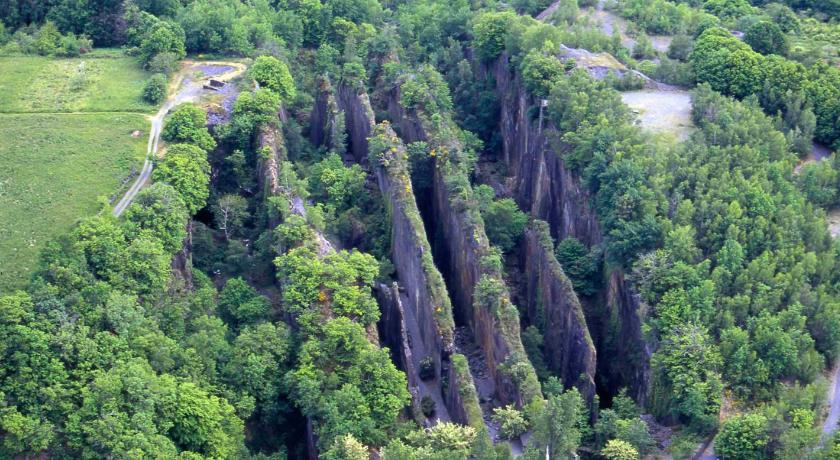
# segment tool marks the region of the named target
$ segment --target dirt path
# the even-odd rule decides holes
[[[154,165],[154,158],[158,151],[160,136],[164,119],[171,109],[180,104],[197,100],[203,95],[212,91],[204,88],[204,84],[211,78],[221,81],[227,82],[241,75],[246,69],[245,64],[233,62],[193,61],[188,60],[182,62],[182,69],[176,74],[170,87],[170,96],[161,108],[150,120],[150,131],[146,158],[140,173],[130,188],[115,206],[112,213],[118,217],[131,203],[138,193],[149,181]],[[200,77],[195,75],[200,73]]]
[[[823,443],[837,430],[840,419],[840,365],[837,365],[832,371],[832,375],[827,396],[828,413],[822,428],[822,438],[821,442]]]
[[[617,14],[604,8],[604,1],[602,0],[593,8],[581,8],[578,19],[588,17],[601,32],[608,36],[612,36],[616,29],[619,33],[622,45],[630,51],[631,53],[636,44],[636,40],[627,34],[627,20],[621,17]],[[658,51],[663,52],[667,52],[673,37],[662,35],[649,35],[653,48]],[[564,0],[556,0],[548,7],[536,16],[536,19],[543,22],[549,19],[559,7]]]

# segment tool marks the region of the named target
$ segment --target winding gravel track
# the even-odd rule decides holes
[[[190,75],[204,67],[220,67],[224,68],[222,73],[212,76],[213,79],[227,82],[241,75],[246,69],[245,64],[229,62],[184,61],[184,65],[176,76],[174,86],[176,92],[170,96],[161,108],[150,120],[150,130],[146,156],[143,166],[139,175],[126,193],[114,207],[113,215],[119,217],[131,203],[139,192],[149,182],[154,165],[154,158],[157,153],[164,119],[171,109],[180,104],[196,100],[209,90],[204,89],[204,84],[210,77],[195,79]]]
[[[824,442],[837,430],[840,419],[840,364],[833,370],[827,397],[828,413],[822,428],[822,441]]]

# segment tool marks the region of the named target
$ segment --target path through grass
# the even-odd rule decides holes
[[[146,137],[131,138],[133,130],[148,131],[148,122],[142,114],[89,114],[67,115],[24,114],[20,115],[0,115],[0,214],[0,292],[22,286],[35,266],[38,252],[49,239],[67,232],[80,217],[92,214],[99,209],[98,197],[111,197],[121,190],[134,169],[139,167],[145,155]]]
[[[78,219],[99,211],[98,197],[113,198],[123,192],[143,164],[149,127],[148,115],[157,109],[142,101],[140,95],[148,73],[141,69],[135,59],[114,50],[105,50],[77,59],[56,59],[33,56],[0,56],[0,151],[0,293],[24,287],[36,265],[38,253],[48,241],[68,231]],[[140,131],[139,137],[132,137],[132,131]]]

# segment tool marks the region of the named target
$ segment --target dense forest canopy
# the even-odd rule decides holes
[[[142,99],[168,109],[149,181],[119,216],[105,199],[98,214],[78,217],[72,231],[47,244],[25,289],[0,293],[0,458],[168,458],[389,460],[547,458],[693,458],[713,438],[716,456],[728,459],[839,458],[840,440],[824,419],[832,370],[840,354],[840,249],[826,223],[840,203],[840,157],[827,152],[840,149],[840,1],[642,0],[589,1],[295,0],[0,0],[0,56],[39,56],[61,62],[107,48],[133,58],[145,76]],[[623,95],[639,91],[690,94],[689,131],[684,140],[645,130],[644,115],[624,104]],[[235,89],[229,104],[201,99],[175,105],[179,85],[190,78]],[[184,60],[241,64],[247,71],[233,84],[185,73]]]

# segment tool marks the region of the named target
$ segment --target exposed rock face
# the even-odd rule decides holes
[[[407,374],[417,414],[420,397],[427,395],[438,402],[437,418],[468,424],[481,424],[481,416],[470,418],[471,412],[464,404],[478,401],[468,372],[464,375],[456,372],[449,362],[454,352],[453,342],[454,326],[450,299],[441,275],[434,264],[431,249],[413,193],[407,167],[407,156],[404,145],[388,125],[375,127],[375,119],[367,93],[343,82],[337,87],[337,105],[332,114],[345,113],[348,148],[355,162],[371,165],[391,218],[391,256],[399,282],[400,289],[389,289],[387,296],[381,288],[377,297],[383,312],[380,324],[383,340],[394,350],[402,350],[396,361]],[[420,360],[430,358],[434,367],[434,376],[425,381],[419,379]],[[373,134],[384,151],[376,153],[384,161],[369,161],[370,139]],[[315,108],[313,115],[330,112],[325,107]],[[319,96],[319,103],[328,103],[329,97]],[[443,381],[448,383],[448,388],[440,388]],[[329,92],[333,88],[322,88]]]
[[[451,362],[445,364],[444,374],[448,376],[447,384],[444,388],[444,396],[448,407],[453,407],[456,411],[450,413],[452,420],[456,421],[463,420],[465,424],[478,428],[484,425],[482,410],[479,403],[477,390],[469,370],[467,359],[464,355],[456,353],[451,356]]]
[[[510,189],[516,202],[534,217],[547,221],[552,236],[557,239],[573,237],[590,247],[602,243],[603,237],[594,209],[590,206],[590,195],[575,172],[568,168],[562,158],[560,135],[544,118],[540,101],[536,100],[526,92],[517,75],[511,71],[507,56],[503,55],[488,67],[479,66],[479,73],[492,76],[496,82],[496,91],[500,104],[500,131],[503,142],[503,158],[511,176]],[[639,404],[645,404],[649,387],[649,348],[642,338],[638,296],[633,291],[620,269],[613,269],[609,275],[605,289],[593,298],[585,301],[585,310],[590,318],[598,311],[603,317],[598,321],[603,327],[596,331],[590,331],[601,351],[601,356],[609,356],[608,360],[598,363],[599,373],[603,371],[610,391],[616,391],[621,387],[626,387]],[[533,118],[529,113],[540,114]]]
[[[518,204],[532,215],[549,223],[552,235],[560,239],[571,236],[590,246],[602,243],[601,230],[594,212],[589,205],[589,194],[575,174],[567,168],[559,152],[555,151],[550,139],[559,137],[559,133],[540,117],[534,120],[529,116],[529,109],[541,105],[527,94],[514,74],[509,71],[507,56],[503,54],[489,70],[496,79],[496,86],[501,108],[499,124],[503,142],[503,157],[512,181],[511,189]]]
[[[449,284],[456,317],[469,327],[475,341],[485,353],[488,370],[495,383],[496,395],[503,403],[514,403],[521,406],[540,394],[539,384],[532,366],[526,359],[520,337],[518,313],[510,301],[507,288],[498,270],[491,267],[485,259],[492,255],[481,218],[476,207],[461,194],[471,195],[472,191],[468,179],[454,162],[442,158],[449,155],[458,156],[463,149],[451,128],[432,131],[431,126],[419,112],[408,111],[400,105],[399,86],[391,92],[388,103],[389,114],[393,123],[399,126],[400,135],[405,142],[425,141],[437,152],[433,182],[432,212],[436,229],[435,237],[437,260]],[[524,377],[515,383],[508,373],[502,371],[502,364],[517,365]],[[481,282],[484,287],[483,296],[476,296],[476,288]],[[440,123],[451,123],[450,119]]]
[[[324,146],[328,149],[334,149],[340,138],[340,131],[344,128],[341,119],[340,112],[330,82],[327,78],[323,77],[318,79],[319,91],[317,92],[316,99],[310,118],[309,131],[309,138],[313,145],[320,146]]]
[[[612,381],[627,387],[630,396],[643,405],[647,403],[650,389],[650,359],[652,352],[651,348],[644,340],[642,333],[642,319],[640,315],[640,298],[626,278],[621,270],[613,270],[609,276],[606,291],[604,296],[608,312],[617,320],[617,342],[610,350],[613,354],[616,364],[605,369]],[[613,388],[618,390],[618,385]]]
[[[361,88],[361,84],[352,84],[343,81],[334,87],[326,77],[321,77],[319,81],[319,89],[310,119],[310,140],[317,146],[323,146],[330,150],[342,152],[346,149],[351,158],[347,159],[362,165],[368,164],[368,141],[375,123],[375,118],[366,92]]]
[[[172,261],[171,266],[177,277],[182,280],[186,289],[193,290],[192,265],[192,220],[190,219],[186,224],[186,236],[183,242],[182,249],[175,254]]]
[[[381,311],[381,317],[378,326],[384,339],[382,343],[390,349],[392,358],[396,365],[406,373],[409,391],[412,397],[412,414],[420,414],[420,388],[419,369],[415,366],[416,361],[412,351],[411,342],[407,328],[404,306],[401,300],[398,286],[395,282],[391,287],[380,283],[375,286],[374,292]]]
[[[364,165],[368,163],[368,139],[371,135],[375,121],[374,114],[367,93],[354,86],[342,82],[338,87],[336,92],[339,108],[344,114],[345,128],[348,135],[348,150],[353,156],[356,163]]]
[[[536,220],[525,231],[523,249],[520,254],[521,269],[524,275],[523,290],[526,310],[532,324],[537,324],[544,333],[544,345],[546,363],[551,372],[560,377],[567,386],[576,385],[587,401],[592,402],[595,394],[596,351],[589,333],[583,310],[571,283],[556,260],[553,244],[547,225],[544,221]]]
[[[451,303],[442,276],[433,263],[432,253],[412,190],[407,168],[405,147],[388,124],[376,128],[377,140],[383,143],[385,157],[378,161],[375,170],[378,184],[387,204],[392,221],[392,258],[401,284],[405,289],[420,327],[422,341],[427,350],[433,351],[436,368],[440,368],[440,353],[449,354],[453,349],[454,322],[451,318]]]
[[[317,443],[318,441],[317,436],[315,433],[313,421],[310,417],[306,417],[306,422],[307,451],[307,460],[318,460],[319,457],[318,452]]]
[[[258,165],[258,183],[263,197],[263,201],[272,196],[277,196],[282,192],[280,181],[280,163],[286,159],[286,151],[284,139],[280,127],[275,124],[269,123],[260,127],[257,141],[261,151],[266,151],[267,154],[259,156]],[[268,224],[271,229],[280,223],[279,216],[274,215],[270,215]]]

